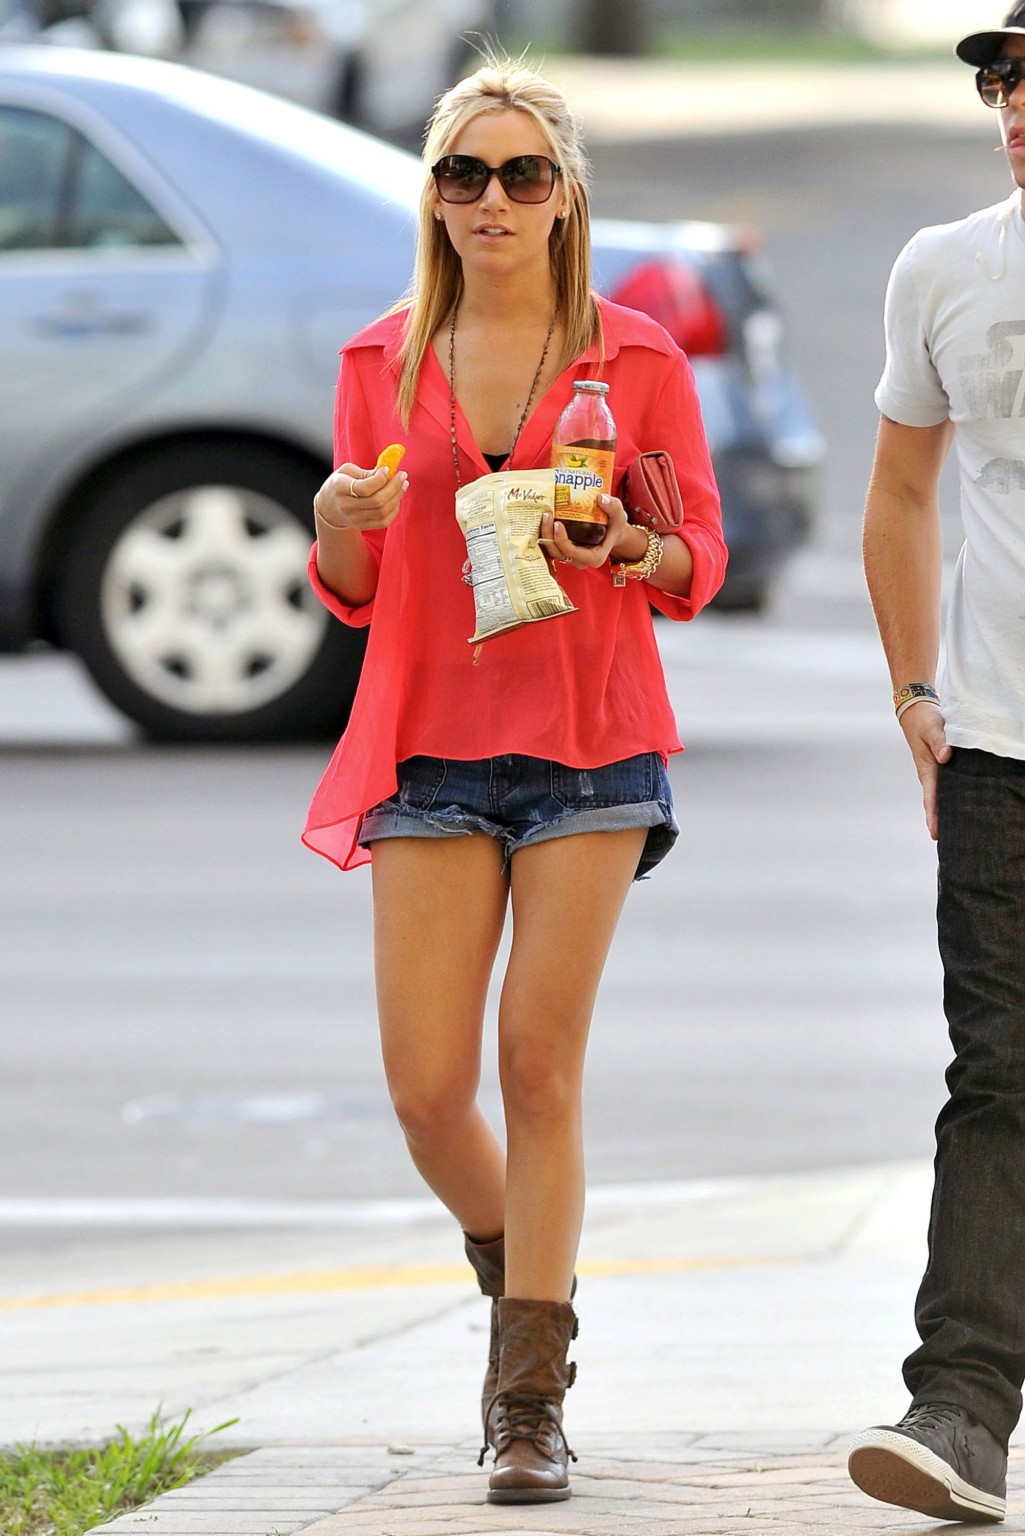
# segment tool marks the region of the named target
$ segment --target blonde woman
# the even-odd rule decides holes
[[[371,859],[380,1035],[390,1096],[417,1169],[463,1228],[467,1255],[492,1306],[492,1337],[483,1400],[485,1445],[495,1449],[488,1499],[497,1503],[559,1501],[570,1494],[562,1410],[576,1321],[571,1299],[584,1202],[581,1096],[585,1048],[598,982],[630,883],[657,865],[677,836],[666,762],[680,746],[654,638],[650,604],[674,619],[690,619],[720,586],[725,565],[718,501],[689,365],[661,327],[592,293],[586,172],[577,124],[560,93],[520,64],[492,62],[442,97],[428,130],[416,265],[409,297],[343,348],[336,412],[336,470],[318,494],[311,578],[327,608],[349,625],[372,624],[364,670],[348,728],[313,799],[304,840],[346,869]],[[541,529],[575,613],[501,634],[473,653],[474,600],[461,575],[467,550],[453,511],[457,488],[494,469],[547,467],[555,424],[578,378],[607,381],[618,430],[617,473],[645,448],[672,452],[687,512],[682,533],[661,539],[629,524],[619,498],[607,497],[608,533],[597,548],[578,548],[549,516]],[[499,1063],[506,1131],[503,1149],[476,1105],[485,997],[509,909],[513,936],[499,1001]],[[396,439],[407,446],[401,472],[373,469],[379,449]]]

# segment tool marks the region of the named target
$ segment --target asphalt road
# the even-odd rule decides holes
[[[656,880],[634,889],[596,1015],[588,1083],[590,1178],[601,1183],[799,1169],[927,1155],[946,1055],[931,918],[933,863],[854,561],[860,507],[871,454],[883,284],[893,255],[918,224],[949,218],[1003,195],[1006,174],[980,134],[850,129],[600,148],[593,153],[598,213],[727,218],[760,226],[791,327],[792,346],[830,444],[825,516],[815,548],[797,565],[765,621],[703,619],[692,628],[662,627],[671,686],[690,751],[672,767],[685,838]],[[298,845],[302,813],[326,753],[315,748],[226,753],[141,746],[91,695],[70,664],[42,657],[0,662],[0,837],[6,870],[0,893],[3,1072],[0,1076],[0,1199],[232,1196],[289,1200],[420,1195],[389,1111],[376,1054],[366,873],[342,877]],[[494,1071],[488,1066],[484,1101],[497,1113]]]
[[[342,876],[297,844],[303,808],[326,754],[314,748],[239,752],[100,746],[4,753],[1,822],[8,876],[0,896],[0,961],[6,997],[5,1066],[0,1092],[0,1196],[219,1194],[299,1199],[418,1193],[382,1090],[375,1037],[366,872]],[[602,991],[588,1077],[591,1174],[597,1180],[680,1178],[912,1156],[924,1151],[943,1055],[930,920],[931,855],[871,648],[710,618],[704,639],[671,629],[664,637],[671,684],[690,749],[672,768],[685,837],[656,880],[635,887]],[[485,1099],[497,1111],[494,1071],[488,1068]]]

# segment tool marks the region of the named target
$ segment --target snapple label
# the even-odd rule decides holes
[[[568,538],[577,546],[588,547],[599,545],[605,536],[608,517],[597,501],[601,494],[611,494],[615,467],[616,428],[605,398],[609,385],[599,381],[586,380],[575,382],[573,397],[559,418],[553,440],[551,464],[555,471],[555,517],[564,524]]]

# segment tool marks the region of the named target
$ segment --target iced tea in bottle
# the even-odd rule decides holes
[[[615,463],[616,427],[606,399],[608,384],[590,379],[574,382],[572,399],[559,417],[553,439],[551,464],[555,469],[555,516],[564,525],[568,538],[577,546],[588,547],[599,545],[605,536],[608,517],[597,501],[602,494],[611,494]]]

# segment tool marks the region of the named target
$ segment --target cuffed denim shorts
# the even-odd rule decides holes
[[[568,835],[644,827],[649,829],[635,878],[643,878],[665,857],[679,834],[668,773],[658,753],[648,752],[592,769],[575,769],[553,761],[516,754],[469,761],[418,755],[397,764],[398,792],[364,813],[358,841],[365,848],[378,839],[407,836],[441,838],[481,831],[502,843],[505,869],[517,849]]]

